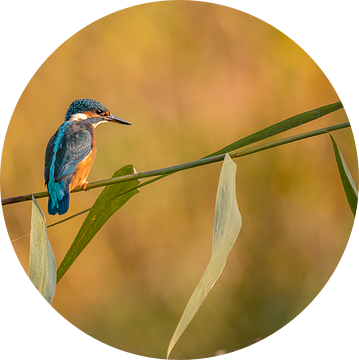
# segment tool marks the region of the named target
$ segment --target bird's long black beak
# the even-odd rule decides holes
[[[131,123],[122,119],[111,114],[109,116],[105,116],[104,119],[110,122],[114,122],[116,123],[128,125],[132,125]]]

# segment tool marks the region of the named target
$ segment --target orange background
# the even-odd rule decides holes
[[[41,67],[25,89],[11,120],[3,150],[1,189],[3,198],[45,190],[43,177],[44,155],[47,142],[63,120],[68,106],[75,98],[91,97],[105,104],[112,113],[134,123],[130,128],[107,123],[96,128],[98,155],[88,180],[92,181],[108,178],[119,168],[131,162],[139,173],[198,159],[249,134],[296,114],[337,101],[338,97],[325,75],[303,50],[276,29],[245,13],[213,4],[193,2],[160,2],[133,7],[106,17],[90,25],[64,43]],[[323,135],[235,160],[237,164],[237,197],[243,220],[243,228],[228,260],[225,271],[172,353],[173,358],[189,358],[212,356],[219,350],[230,351],[247,346],[279,329],[301,312],[324,286],[338,263],[350,234],[353,220],[339,177],[329,136]],[[171,336],[191,294],[202,275],[210,257],[216,192],[221,164],[214,164],[173,175],[144,188],[108,221],[58,285],[53,305],[56,310],[80,329],[101,341],[129,352],[154,357],[164,357]],[[73,241],[84,218],[83,216],[49,229],[48,233],[58,265]],[[4,215],[12,241],[30,232],[31,202],[4,206]],[[357,160],[351,129],[346,129],[333,133],[357,184]],[[286,136],[347,121],[344,110],[339,111],[282,135]],[[72,195],[69,216],[91,206],[102,189]],[[12,242],[24,269],[28,270],[29,236]],[[46,212],[47,198],[37,201]],[[48,225],[61,219],[47,215]]]

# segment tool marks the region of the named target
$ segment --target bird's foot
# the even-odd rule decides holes
[[[88,191],[90,190],[86,188],[88,183],[89,182],[85,181],[82,186],[82,187],[84,191]]]

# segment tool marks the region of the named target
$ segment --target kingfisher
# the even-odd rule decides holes
[[[85,190],[88,182],[86,180],[90,171],[96,155],[96,148],[94,130],[99,124],[107,122],[112,122],[120,124],[131,125],[131,123],[111,114],[107,108],[102,104],[92,99],[82,98],[72,102],[66,113],[64,122],[58,129],[48,142],[45,155],[45,165],[44,176],[49,195],[48,204],[48,213],[51,215],[63,215],[68,211],[70,198],[70,191],[75,188],[81,187]]]

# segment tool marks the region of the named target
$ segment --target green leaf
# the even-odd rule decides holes
[[[268,127],[243,138],[205,157],[210,157],[222,154],[233,151],[240,148],[251,144],[296,127],[317,119],[323,116],[342,108],[343,106],[340,101],[335,103],[324,106],[299,114],[277,123]]]
[[[33,284],[46,300],[51,304],[55,293],[56,285],[56,261],[48,238],[45,218],[34,197],[32,197],[32,212],[31,221],[30,244],[30,254],[29,277]]]
[[[59,267],[57,273],[58,282],[59,281],[72,264],[93,238],[100,229],[114,213],[120,209],[130,198],[139,192],[137,188],[139,181],[137,180],[132,180],[111,185],[107,185],[98,197],[82,225],[75,239]],[[112,177],[117,177],[135,173],[135,171],[132,165],[128,165],[116,171]]]
[[[332,135],[328,134],[330,135],[334,150],[336,160],[339,172],[342,182],[347,199],[352,212],[355,217],[357,207],[358,197],[358,192],[355,185],[351,175],[344,159]]]
[[[235,180],[236,170],[236,165],[227,153],[221,171],[217,193],[213,238],[212,256],[208,265],[200,281],[190,299],[179,322],[168,347],[167,358],[168,358],[173,348],[203,302],[223,271],[228,256],[236,240],[242,225],[242,219],[237,205]]]

